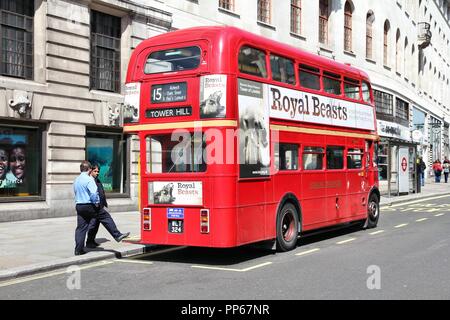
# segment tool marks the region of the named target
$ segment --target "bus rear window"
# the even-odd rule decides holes
[[[187,47],[172,49],[158,51],[151,53],[146,62],[144,73],[149,74],[169,72],[176,71],[183,71],[188,70],[195,69],[199,66],[201,57],[201,48],[194,46],[190,46],[192,47]]]
[[[146,153],[147,157],[146,166],[147,173],[171,173],[194,172],[202,172],[206,171],[206,163],[204,160],[203,154],[206,147],[206,142],[203,135],[184,133],[174,135],[146,136]]]

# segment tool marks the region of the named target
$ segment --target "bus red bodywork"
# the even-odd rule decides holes
[[[282,240],[295,234],[326,227],[361,220],[375,227],[379,211],[378,172],[373,163],[374,144],[377,140],[375,115],[371,89],[370,101],[364,102],[361,93],[359,99],[348,99],[342,94],[338,96],[324,92],[323,88],[316,90],[301,87],[299,81],[299,65],[304,64],[318,68],[322,77],[324,71],[340,75],[342,79],[350,78],[370,85],[367,74],[357,69],[233,27],[198,27],[166,33],[143,41],[134,51],[130,59],[126,83],[140,83],[138,122],[126,124],[123,131],[138,134],[140,141],[140,181],[141,243],[217,247],[232,247],[268,239]],[[227,140],[231,132],[239,128],[239,83],[261,83],[264,88],[278,88],[292,94],[297,91],[335,100],[342,104],[353,103],[373,112],[373,125],[366,129],[330,125],[311,122],[270,118],[270,158],[270,176],[243,178],[240,173],[238,145],[240,140],[235,136]],[[157,163],[157,173],[149,172],[150,152],[149,137],[162,137],[170,134],[177,128],[193,132],[200,124],[202,133],[212,128],[215,134],[222,133],[225,163],[208,163],[204,172],[163,173]],[[177,48],[185,48],[200,47],[201,57],[197,67],[189,70],[165,71],[153,73],[145,72],[149,57],[152,53]],[[209,75],[225,75],[226,92],[226,115],[220,118],[200,118],[200,100],[202,80]],[[304,154],[309,146],[322,147],[325,151],[330,146],[341,146],[344,168],[336,170],[327,169],[327,154],[324,150],[322,170],[305,170],[303,163],[304,159],[314,158]],[[242,72],[238,63],[239,50],[244,46],[255,48],[266,53],[267,75],[263,77]],[[273,80],[269,57],[271,53],[295,61],[295,85]],[[274,149],[276,143],[298,146],[296,170],[276,170]],[[195,192],[195,200],[188,200],[181,192],[177,199],[186,199],[185,203],[159,204],[149,200],[164,183],[183,192]],[[155,102],[158,91],[163,92],[172,83],[182,92],[175,101]],[[349,169],[348,159],[355,150],[362,150],[360,167]],[[298,217],[298,227],[289,216],[290,210]],[[169,220],[183,221],[178,225],[169,226]],[[370,223],[370,210],[374,210],[375,222]],[[280,218],[283,210],[288,213],[284,218]],[[155,153],[155,157],[165,156]]]

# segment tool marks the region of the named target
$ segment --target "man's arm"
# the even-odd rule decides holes
[[[99,203],[98,189],[96,184],[94,180],[93,179],[87,183],[87,188],[89,192],[90,199],[92,203],[97,204]]]

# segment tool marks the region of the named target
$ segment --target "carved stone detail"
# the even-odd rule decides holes
[[[28,92],[20,90],[14,90],[13,93],[13,99],[9,99],[8,104],[10,108],[11,108],[18,113],[21,118],[25,118],[30,119],[31,117],[31,111],[32,107],[31,100],[31,96]]]

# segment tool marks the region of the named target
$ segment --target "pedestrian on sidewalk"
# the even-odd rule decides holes
[[[443,170],[445,181],[446,184],[448,182],[448,178],[450,170],[450,160],[449,160],[446,155],[445,158],[443,162]]]
[[[441,175],[442,171],[442,167],[441,163],[439,159],[437,159],[433,164],[432,168],[434,172],[435,177],[435,181],[436,183],[440,183]]]
[[[80,175],[75,180],[73,186],[75,197],[77,216],[77,227],[75,233],[75,255],[82,255],[86,253],[84,249],[86,234],[88,230],[89,224],[92,219],[97,216],[97,208],[99,205],[98,189],[93,178],[89,175],[91,168],[91,164],[85,160],[80,163]]]
[[[417,162],[417,169],[420,180],[421,186],[424,186],[425,182],[425,175],[426,165],[422,158],[423,157],[418,157]]]
[[[114,239],[118,242],[129,236],[129,232],[125,233],[121,233],[118,229],[114,221],[109,213],[106,209],[108,206],[105,193],[104,188],[101,182],[98,177],[100,172],[100,168],[98,164],[93,164],[91,169],[90,175],[95,181],[98,191],[99,199],[99,203],[97,216],[90,221],[86,243],[86,247],[91,248],[95,248],[99,246],[95,239],[101,222]]]

